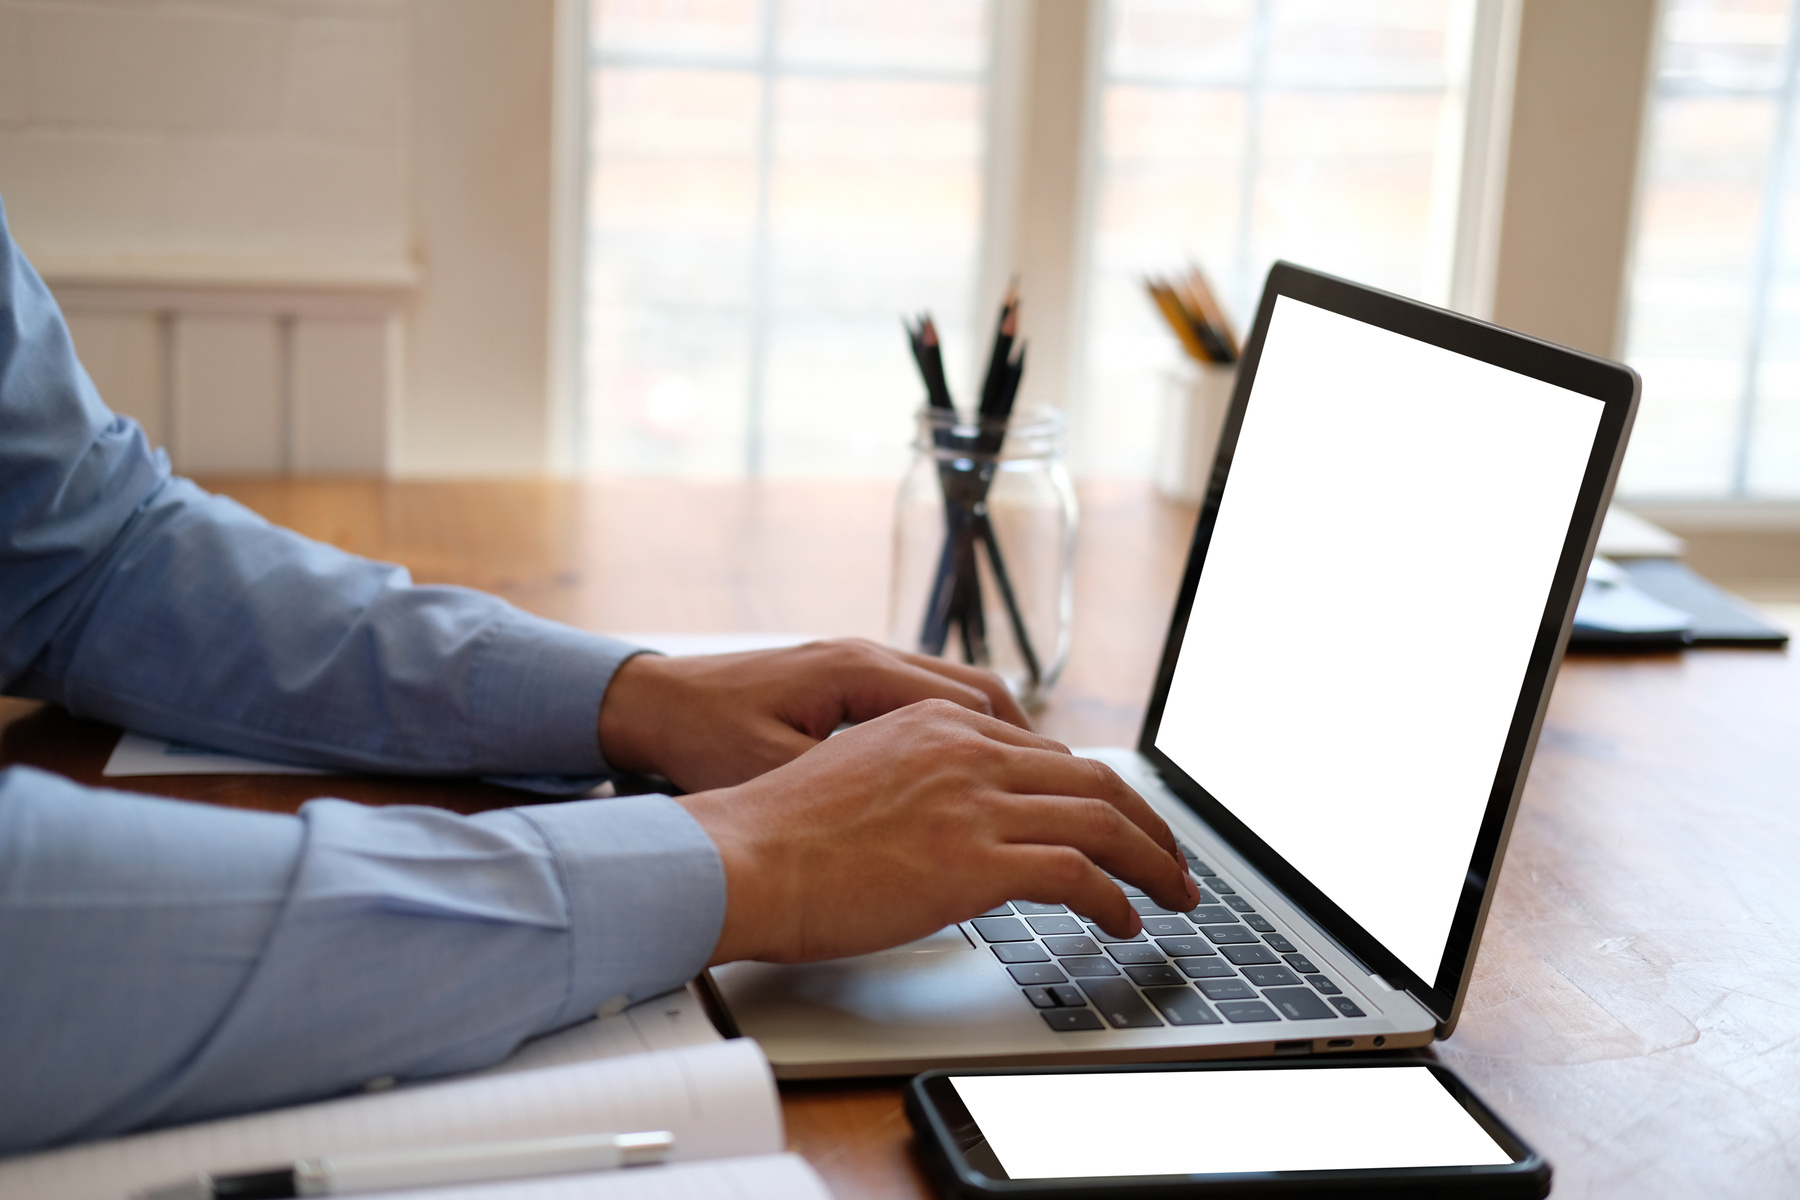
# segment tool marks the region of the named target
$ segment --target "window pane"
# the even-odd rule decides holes
[[[1626,494],[1712,496],[1800,490],[1800,443],[1794,440],[1795,370],[1800,358],[1791,293],[1800,277],[1782,248],[1786,219],[1780,143],[1792,111],[1790,50],[1791,0],[1673,0],[1665,6],[1630,289],[1626,356],[1644,377],[1643,401],[1620,484]]]
[[[930,306],[951,346],[963,345],[977,263],[989,17],[981,0],[772,0],[750,5],[593,1],[594,129],[590,168],[586,388],[588,463],[607,472],[693,476],[742,474],[897,475],[903,466],[920,393],[900,325],[900,313]]]
[[[1142,291],[1144,275],[1171,273],[1194,261],[1207,269],[1239,324],[1251,313],[1270,262],[1281,257],[1435,302],[1445,299],[1460,153],[1470,7],[1452,0],[1110,0],[1089,299],[1088,379],[1078,449],[1086,473],[1145,476],[1151,469],[1165,378],[1182,364],[1178,348]]]

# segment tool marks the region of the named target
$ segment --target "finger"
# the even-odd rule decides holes
[[[997,857],[996,874],[1006,882],[1008,897],[1044,903],[1061,903],[1100,926],[1109,936],[1129,938],[1142,932],[1141,919],[1121,889],[1084,855],[1068,846],[1038,845],[1015,845],[1002,848]]]
[[[873,664],[866,664],[848,678],[844,699],[846,714],[850,720],[860,722],[924,700],[945,700],[984,716],[994,716],[994,700],[986,691],[939,672],[932,671],[885,653]]]
[[[1143,889],[1157,904],[1176,912],[1191,911],[1199,898],[1185,869],[1113,805],[1095,798],[1058,796],[1006,796],[995,801],[998,831],[1007,842],[1067,846],[1077,850],[1100,868]]]
[[[970,711],[961,712],[947,709],[941,709],[934,713],[928,712],[924,715],[951,720],[978,734],[987,741],[1001,743],[1005,746],[1050,753],[1066,757],[1070,755],[1070,749],[1060,742],[986,714]]]
[[[1111,768],[1097,760],[1073,755],[1025,751],[1008,755],[1001,769],[1004,785],[1012,792],[1094,797],[1111,803],[1157,844],[1184,871],[1185,859],[1169,826],[1135,790],[1128,786]]]
[[[982,692],[989,698],[994,716],[1013,725],[1027,729],[1031,728],[1029,721],[1016,699],[1000,678],[991,671],[930,656],[895,650],[892,654],[917,668],[943,675]]]

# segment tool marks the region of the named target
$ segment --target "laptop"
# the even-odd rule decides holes
[[[1640,384],[1631,369],[1300,267],[1280,262],[1271,270],[1243,356],[1137,748],[1078,750],[1113,766],[1173,828],[1203,894],[1196,910],[1170,913],[1134,893],[1146,930],[1122,942],[1059,906],[1014,902],[893,951],[807,965],[740,963],[714,969],[705,983],[726,1024],[759,1042],[782,1079],[905,1074],[931,1067],[1171,1060],[1410,1047],[1448,1036],[1457,1022],[1534,747],[1635,412]]]

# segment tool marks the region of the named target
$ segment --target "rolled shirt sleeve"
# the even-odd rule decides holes
[[[330,1095],[379,1077],[417,1078],[477,1067],[499,1060],[524,1039],[580,1020],[608,1001],[635,1001],[678,986],[705,966],[722,926],[726,884],[715,848],[685,810],[663,795],[502,810],[466,817],[432,809],[312,801],[296,816],[247,812],[86,788],[24,767],[0,775],[0,1089],[0,1154]]]

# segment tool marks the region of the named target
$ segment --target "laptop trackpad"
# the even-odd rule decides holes
[[[975,949],[959,925],[950,925],[926,937],[867,956],[888,955],[930,954],[954,951],[969,951]]]

